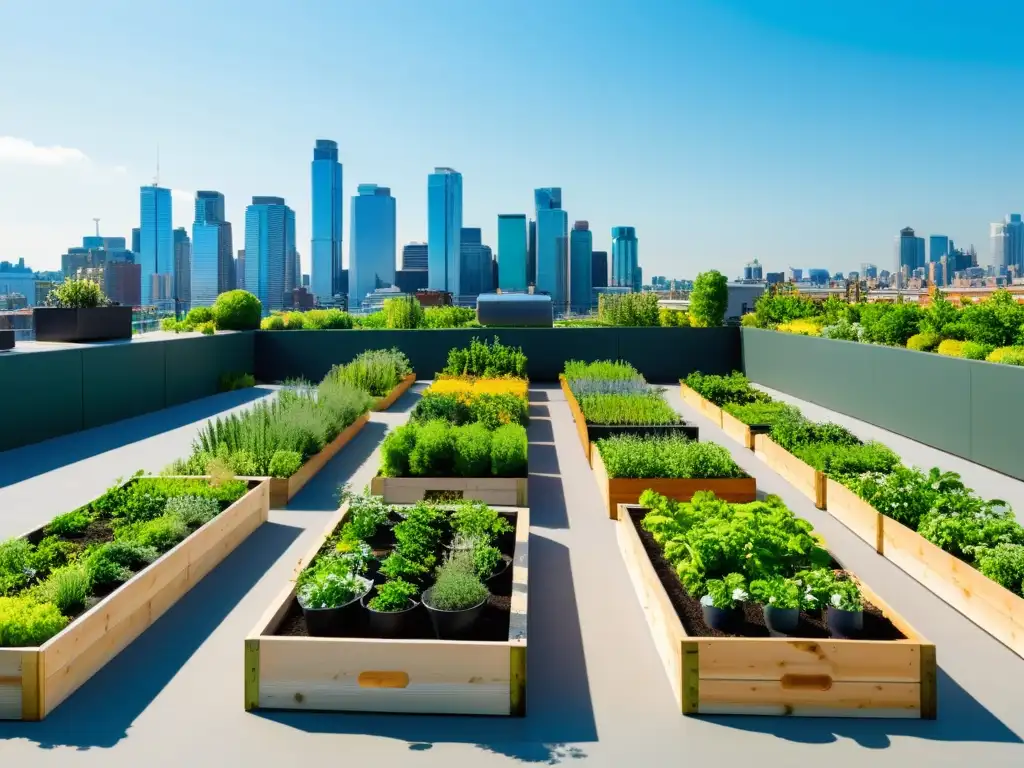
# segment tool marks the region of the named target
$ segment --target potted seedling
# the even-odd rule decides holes
[[[453,556],[462,555],[471,558],[474,571],[478,577],[485,582],[490,582],[498,577],[507,570],[508,564],[497,547],[487,543],[485,539],[458,534],[453,540],[449,551]]]
[[[324,558],[302,573],[298,587],[297,599],[304,616],[309,636],[333,637],[358,627],[362,613],[359,600],[369,591],[372,583],[367,579],[351,571],[346,563],[339,558]]]
[[[803,610],[809,614],[820,617],[828,604],[832,593],[832,587],[835,581],[834,573],[828,568],[817,568],[798,572],[793,580],[799,587],[803,593]]]
[[[33,322],[36,341],[81,342],[130,339],[132,334],[132,307],[117,305],[107,298],[97,283],[84,279],[68,279],[51,290],[47,298],[46,306],[33,308]]]
[[[415,585],[401,579],[395,579],[376,586],[372,598],[370,592],[363,596],[362,604],[367,611],[369,632],[373,635],[380,637],[394,637],[402,634],[419,603],[412,598],[419,593]]]
[[[451,517],[453,531],[457,535],[483,540],[486,544],[493,544],[514,546],[514,539],[509,541],[508,537],[514,536],[514,528],[505,517],[484,503],[476,501],[464,501],[457,506]]]
[[[354,494],[346,485],[341,487],[339,494],[339,504],[347,501],[349,505],[348,522],[345,527],[346,532],[351,528],[350,537],[366,542],[373,551],[381,551],[394,546],[393,525],[400,520],[391,508],[385,504],[382,497],[365,494]]]
[[[719,631],[730,632],[743,622],[743,612],[740,604],[748,598],[744,576],[738,573],[730,573],[723,579],[711,579],[706,584],[706,594],[700,598],[704,621],[710,627]]]
[[[858,637],[863,629],[863,602],[860,590],[856,583],[850,580],[836,580],[833,584],[827,610],[827,621],[831,637],[842,639],[852,639]]]
[[[804,593],[796,580],[775,576],[767,579],[755,580],[750,583],[750,595],[762,605],[766,627],[772,635],[788,635],[796,632],[799,622],[800,611],[804,601]]]
[[[488,591],[475,572],[472,556],[464,551],[453,551],[438,570],[434,584],[422,594],[422,602],[428,613],[436,635],[440,639],[457,639],[469,635],[483,611],[489,595]]]

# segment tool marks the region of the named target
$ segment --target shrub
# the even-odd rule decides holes
[[[621,435],[596,441],[609,478],[736,478],[747,476],[733,460],[728,449],[714,443],[691,441],[681,436],[646,436]]]
[[[646,327],[659,325],[659,310],[657,294],[651,293],[629,293],[627,294],[601,294],[598,298],[598,319],[602,324],[614,326]]]
[[[185,318],[186,323],[193,326],[197,326],[215,320],[213,310],[209,307],[195,307],[190,309]]]
[[[772,426],[779,420],[787,419],[791,420],[800,416],[798,409],[785,403],[772,401],[773,402],[759,402],[743,404],[726,403],[722,406],[723,410],[736,418],[744,424],[761,426],[762,425]]]
[[[440,419],[456,425],[467,423],[471,419],[469,405],[464,399],[455,394],[434,393],[428,389],[419,400],[411,413],[410,418],[413,422],[422,422]]]
[[[45,574],[55,569],[74,561],[82,550],[80,545],[53,535],[45,536],[36,546],[30,560],[30,568],[40,574]]]
[[[92,515],[84,509],[81,509],[62,514],[52,519],[45,529],[45,534],[69,538],[78,536],[85,532],[93,520]]]
[[[517,424],[508,424],[500,427],[493,432],[491,447],[491,471],[495,476],[514,477],[521,477],[526,476],[528,456],[528,442],[526,428]]]
[[[248,373],[224,373],[219,377],[218,386],[218,391],[225,392],[248,388],[255,386],[255,379],[253,375]]]
[[[238,289],[220,294],[215,301],[212,311],[216,327],[222,330],[253,330],[260,327],[262,311],[262,304],[256,296],[244,290]]]
[[[434,609],[450,611],[462,610],[475,606],[487,598],[489,592],[477,576],[473,567],[471,559],[454,557],[448,560],[439,568],[436,580],[430,591],[429,603]]]
[[[660,392],[653,392],[649,394],[635,395],[602,394],[586,395],[579,399],[579,405],[587,423],[598,425],[667,425],[680,423],[681,419],[662,397]]]
[[[122,540],[115,540],[101,545],[90,553],[85,562],[94,586],[107,586],[127,581],[134,571],[140,570],[157,558],[159,553],[154,547]]]
[[[471,421],[482,424],[489,430],[493,430],[505,424],[520,424],[524,426],[528,423],[529,417],[528,403],[525,399],[513,394],[494,394],[484,393],[473,398],[469,404],[469,415]]]
[[[918,470],[897,465],[889,474],[868,473],[859,477],[843,478],[842,482],[867,503],[883,514],[916,531],[921,518],[930,510],[934,498],[937,492],[932,487],[934,479]],[[938,484],[936,475],[934,482]]]
[[[271,457],[268,468],[269,476],[279,478],[289,478],[299,470],[303,464],[303,455],[296,451],[279,450],[274,452]]]
[[[321,330],[342,330],[351,329],[354,323],[351,315],[339,309],[333,308],[329,309],[315,309],[306,311],[303,315],[303,324],[306,329]]]
[[[745,323],[760,328],[773,328],[797,319],[815,317],[819,311],[818,305],[809,297],[797,293],[786,288],[781,288],[773,292],[769,291],[761,295],[755,303],[754,320]]]
[[[672,309],[665,307],[660,307],[658,311],[659,323],[662,327],[689,327],[691,323],[688,315],[686,311]]]
[[[923,332],[914,335],[909,338],[906,345],[908,349],[925,352],[933,351],[939,344],[942,340],[941,336],[937,333],[931,332]]]
[[[48,292],[46,305],[50,307],[71,308],[92,308],[110,306],[112,302],[103,292],[98,283],[88,279],[68,278]]]
[[[353,323],[355,327],[366,329],[383,329],[387,327],[387,320],[384,311],[378,311],[362,316],[353,316]]]
[[[430,421],[423,424],[417,429],[415,446],[409,456],[409,471],[412,476],[449,476],[452,470],[455,450],[455,434],[451,425],[441,421]]]
[[[719,375],[710,375],[696,372],[687,376],[684,383],[704,398],[717,405],[722,406],[728,403],[742,404],[760,402],[766,402],[770,399],[766,394],[752,387],[746,376],[738,372],[734,372],[727,376]]]
[[[194,496],[179,496],[168,499],[165,506],[165,514],[179,517],[186,526],[193,529],[200,527],[210,521],[220,513],[220,506],[214,499]]]
[[[348,570],[342,562],[329,560],[322,560],[317,567],[303,572],[303,576],[309,574],[298,589],[297,598],[302,607],[309,609],[326,609],[340,607],[366,594],[370,587],[370,582]]]
[[[855,476],[867,472],[886,474],[892,471],[899,463],[899,458],[891,449],[880,443],[874,442],[858,445],[840,445],[820,442],[798,447],[795,451],[795,455],[811,466],[833,477]]]
[[[262,319],[260,323],[260,330],[285,330],[285,324],[284,317],[279,314],[274,314]]]
[[[282,315],[284,330],[300,330],[305,328],[304,313],[295,311],[287,312]]]
[[[723,325],[728,304],[727,278],[715,269],[698,274],[694,282],[694,287],[690,294],[690,305],[689,309],[691,324],[696,327],[715,327]]]
[[[13,538],[0,543],[0,596],[11,594],[27,585],[34,575],[33,568],[33,547],[30,542],[22,538]]]
[[[917,303],[898,302],[890,304],[877,302],[862,305],[860,309],[860,321],[863,328],[865,341],[893,346],[905,347],[909,339],[920,331],[920,325],[924,312]]]
[[[975,360],[985,360],[993,350],[992,346],[978,342],[972,341],[965,341],[962,350],[963,358]]]
[[[53,571],[46,580],[33,589],[34,595],[39,602],[54,604],[63,615],[75,614],[84,607],[92,586],[90,572],[84,564],[72,564]]]
[[[333,367],[328,375],[340,381],[344,381],[357,388],[367,392],[375,397],[385,397],[412,371],[407,357],[398,348],[389,350],[370,350],[363,352],[346,365]]]
[[[41,645],[64,629],[70,621],[60,613],[56,606],[51,604],[40,604],[26,597],[0,597],[0,647],[36,647]]]
[[[1024,346],[1007,346],[994,349],[984,358],[990,362],[1014,365],[1024,365]]]
[[[982,551],[978,557],[978,567],[983,575],[1018,595],[1024,596],[1024,547],[1019,544],[1001,544],[993,548]]]
[[[963,349],[966,342],[949,339],[941,341],[937,348],[938,354],[946,356],[959,357],[964,357]]]
[[[512,532],[512,526],[503,516],[483,502],[466,500],[458,504],[452,514],[451,519],[452,528],[455,534],[470,539],[491,542],[499,535]]]
[[[214,335],[216,331],[216,325],[212,322],[207,322],[200,325],[196,327],[196,330],[204,335]]]
[[[381,459],[380,474],[386,477],[404,477],[410,475],[409,457],[416,445],[418,427],[417,423],[408,423],[397,428],[386,435],[381,445]]]
[[[863,334],[863,327],[858,323],[843,320],[834,324],[828,324],[821,327],[820,335],[824,338],[857,342],[862,340]]]
[[[153,547],[161,552],[169,550],[183,540],[188,534],[188,529],[184,521],[176,515],[166,514],[143,522],[126,524],[115,529],[115,536],[117,540],[124,541],[143,547]]]
[[[421,326],[424,311],[419,301],[413,296],[400,297],[385,299],[382,310],[385,320],[385,324],[388,329],[415,329]]]
[[[451,348],[443,373],[455,376],[471,376],[492,378],[506,376],[526,378],[527,359],[521,348],[506,346],[496,337],[489,343],[481,341],[474,336],[468,349]]]
[[[404,610],[409,605],[409,600],[415,597],[419,590],[416,586],[401,579],[394,579],[377,586],[375,596],[366,604],[370,609],[383,612],[396,612]]]
[[[567,381],[571,382],[578,379],[625,380],[638,380],[643,381],[643,377],[639,373],[630,363],[606,360],[593,362],[586,362],[574,360],[565,362],[564,374]]]
[[[492,432],[482,424],[475,423],[454,428],[454,471],[456,476],[465,477],[482,477],[488,475],[491,469],[491,450]]]
[[[812,336],[821,336],[822,321],[818,318],[814,319],[799,319],[778,325],[775,330],[781,332],[797,335]]]
[[[447,306],[429,307],[424,310],[420,327],[431,329],[453,328],[464,327],[476,320],[476,313],[474,309],[466,307]]]
[[[476,542],[472,548],[472,559],[474,572],[481,579],[487,579],[495,573],[502,562],[502,556],[500,550],[492,545],[483,544]]]

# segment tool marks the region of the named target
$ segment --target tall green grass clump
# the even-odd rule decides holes
[[[347,383],[378,398],[386,396],[407,376],[413,371],[406,355],[396,348],[388,350],[368,350],[360,354],[349,363],[333,367],[328,376]]]

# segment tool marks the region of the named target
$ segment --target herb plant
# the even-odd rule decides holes
[[[0,597],[0,647],[32,647],[39,646],[65,628],[69,620],[63,616],[55,605],[48,603],[39,603],[26,597]]]
[[[602,394],[586,395],[579,399],[579,406],[587,423],[597,425],[630,425],[651,426],[680,424],[681,418],[664,399],[660,392],[638,395]]]
[[[639,373],[631,364],[625,362],[608,360],[593,362],[586,362],[574,360],[565,362],[564,376],[571,384],[574,380],[587,379],[602,380],[643,381],[643,377]]]
[[[771,401],[773,402],[756,402],[744,404],[726,403],[722,406],[723,410],[736,418],[743,423],[752,426],[771,426],[780,420],[786,419],[791,420],[797,417],[799,413],[795,407],[781,402]]]
[[[734,461],[727,449],[714,443],[693,441],[681,436],[648,436],[618,435],[610,438],[598,440],[597,446],[610,478],[737,478],[747,476]]]
[[[68,278],[51,290],[47,297],[46,304],[50,307],[81,309],[93,308],[110,306],[112,302],[103,292],[98,283],[87,279]]]
[[[32,590],[33,597],[41,603],[51,603],[64,615],[72,614],[83,608],[92,588],[90,571],[84,564],[72,564],[53,571],[47,579]]]
[[[409,602],[418,592],[418,588],[414,585],[400,579],[395,579],[380,585],[376,588],[376,595],[366,604],[370,609],[382,612],[396,612],[404,610],[408,607]]]
[[[798,609],[805,606],[805,593],[800,583],[793,579],[780,576],[773,576],[766,579],[755,580],[750,583],[750,595],[758,602],[767,607],[782,609]]]
[[[430,590],[429,606],[438,610],[451,611],[464,610],[475,606],[487,598],[488,592],[477,575],[470,558],[456,556],[447,559],[438,570],[436,579]]]
[[[723,609],[734,609],[741,603],[747,600],[749,595],[746,590],[746,581],[741,573],[731,573],[720,579],[712,579],[705,584],[706,592],[700,599],[701,605]]]
[[[81,509],[56,516],[46,527],[46,534],[64,537],[74,537],[82,535],[92,522],[92,515],[85,510]]]
[[[684,383],[704,398],[719,406],[723,406],[729,403],[740,405],[763,402],[768,402],[770,398],[764,393],[752,387],[746,376],[738,372],[734,372],[729,375],[715,375],[696,372],[687,376]]]
[[[345,382],[378,398],[388,395],[412,370],[407,356],[396,348],[388,350],[368,350],[358,355],[350,363],[332,368],[328,375],[339,381]]]
[[[327,560],[322,566],[313,570],[311,574],[298,589],[297,598],[304,609],[331,609],[340,607],[361,597],[369,591],[371,582],[345,569],[343,563]]]
[[[456,376],[497,377],[508,376],[522,378],[526,378],[527,359],[521,348],[506,346],[496,337],[489,343],[474,337],[468,349],[453,348],[449,352],[447,363],[443,371],[444,374]]]
[[[829,605],[834,608],[845,611],[860,611],[863,607],[863,599],[859,588],[852,580],[843,580],[837,579],[832,583],[831,594],[829,600]]]

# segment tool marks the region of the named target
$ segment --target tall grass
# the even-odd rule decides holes
[[[631,364],[625,362],[608,360],[589,362],[571,360],[566,362],[564,372],[566,379],[571,382],[576,379],[626,380],[645,380]]]
[[[378,398],[386,396],[412,371],[408,358],[397,347],[390,350],[367,350],[356,357],[349,364],[334,366],[327,377],[346,382]]]
[[[647,394],[600,394],[586,395],[578,401],[587,424],[598,425],[628,425],[651,426],[677,424],[681,422],[679,415],[670,407],[657,390]]]

